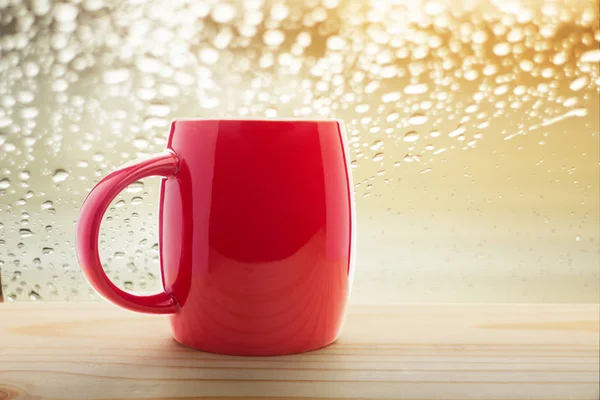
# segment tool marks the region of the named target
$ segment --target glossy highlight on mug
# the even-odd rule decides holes
[[[322,347],[334,341],[340,331],[351,286],[353,238],[353,202],[347,156],[341,125],[338,121],[256,120],[176,120],[172,122],[166,153],[117,171],[100,181],[83,204],[77,228],[77,252],[86,277],[101,295],[119,305],[135,311],[170,314],[174,337],[185,346],[217,353],[243,355],[272,355],[302,352]],[[162,175],[159,221],[159,244],[164,293],[151,296],[137,296],[118,289],[102,271],[97,251],[98,230],[102,215],[114,197],[131,182],[150,175]]]

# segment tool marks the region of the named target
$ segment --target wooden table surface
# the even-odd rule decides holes
[[[103,303],[13,303],[0,305],[0,399],[85,399],[246,398],[307,399],[323,398],[414,399],[599,399],[599,305],[417,305],[354,307],[350,309],[342,335],[334,345],[321,350],[294,356],[251,358],[214,355],[186,349],[170,338],[168,322],[165,317],[134,314]]]

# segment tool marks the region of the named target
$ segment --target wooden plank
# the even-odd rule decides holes
[[[179,346],[171,337],[165,317],[131,313],[103,303],[14,303],[0,305],[0,399],[164,399],[168,398],[295,399],[339,398],[408,399],[599,399],[600,339],[599,305],[413,305],[354,307],[350,310],[340,339],[328,348],[304,354],[280,357],[231,357],[198,352]]]

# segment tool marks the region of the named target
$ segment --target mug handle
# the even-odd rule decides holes
[[[174,151],[168,150],[151,157],[147,160],[137,161],[132,164],[121,167],[104,178],[90,191],[81,208],[76,228],[76,250],[80,265],[87,280],[102,297],[124,308],[142,313],[165,314],[176,312],[178,305],[174,296],[164,291],[160,293],[151,295],[137,295],[124,291],[112,283],[104,271],[99,257],[98,248],[99,231],[104,214],[111,203],[118,194],[130,184],[140,179],[151,176],[158,176],[167,177],[172,176],[178,171],[179,161]]]

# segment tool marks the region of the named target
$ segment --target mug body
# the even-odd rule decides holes
[[[180,159],[177,172],[162,181],[159,223],[159,247],[164,288],[177,302],[177,310],[170,318],[175,339],[185,346],[216,353],[242,355],[281,355],[317,349],[333,342],[340,331],[352,281],[353,219],[354,210],[349,165],[342,127],[338,121],[250,120],[174,120],[171,126],[168,147]]]

